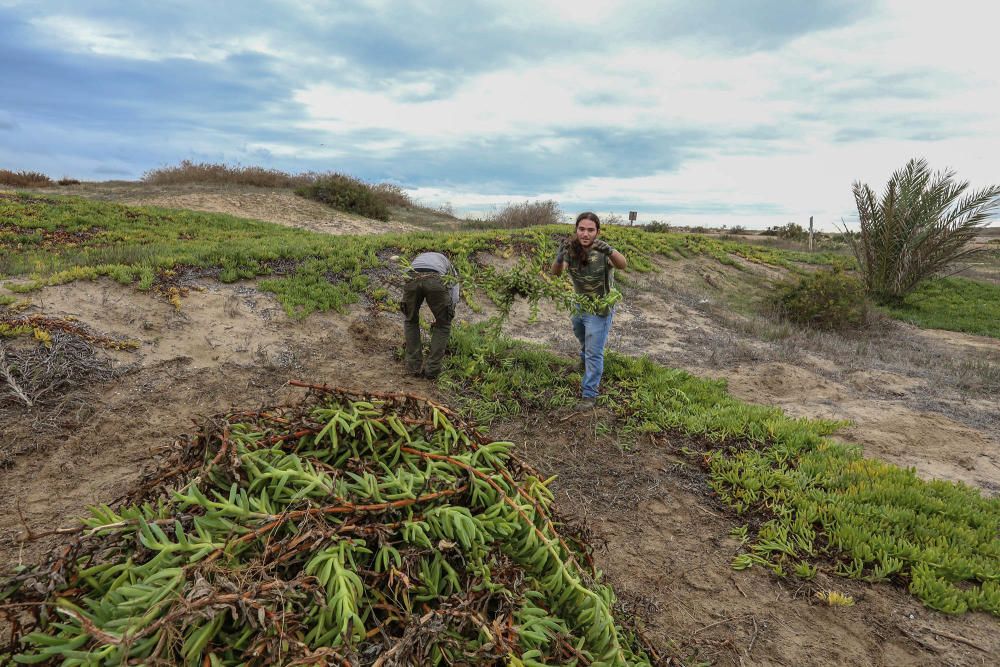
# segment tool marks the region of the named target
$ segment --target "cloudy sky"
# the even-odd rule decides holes
[[[976,188],[1000,182],[1000,79],[993,64],[1000,6],[981,0],[811,0],[420,0],[306,0],[109,2],[0,0],[0,168],[27,169],[91,180],[133,179],[152,168],[190,160],[262,165],[293,172],[339,170],[368,180],[397,182],[430,206],[450,201],[459,211],[476,211],[513,201],[556,198],[567,212],[590,209],[687,224],[765,226],[815,218],[826,229],[852,216],[851,182],[858,179],[878,187],[911,157],[926,157],[934,168],[951,167]]]

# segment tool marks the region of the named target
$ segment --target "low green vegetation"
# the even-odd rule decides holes
[[[571,292],[567,281],[551,279],[546,270],[569,226],[555,225],[518,230],[371,235],[362,237],[332,236],[219,214],[129,206],[71,198],[0,195],[0,278],[19,278],[18,283],[7,283],[11,290],[25,292],[47,285],[103,277],[177,298],[168,288],[186,271],[200,271],[226,281],[262,277],[261,288],[274,292],[290,315],[303,316],[318,310],[340,309],[365,297],[377,302],[376,291],[383,287],[368,276],[395,266],[386,259],[392,253],[409,256],[424,250],[438,250],[449,254],[461,276],[467,299],[481,291],[504,310],[517,298],[565,302]],[[845,258],[835,255],[798,253],[687,234],[658,233],[630,227],[608,227],[604,237],[629,256],[630,271],[652,271],[655,258],[708,256],[742,271],[745,260],[800,271],[802,262],[839,266]],[[515,259],[515,266],[503,270],[480,260],[489,253]]]
[[[921,480],[913,471],[863,457],[858,447],[828,439],[841,423],[787,418],[778,408],[746,404],[729,396],[722,381],[705,380],[643,359],[611,354],[606,367],[600,404],[612,413],[619,437],[627,441],[647,432],[686,440],[688,455],[705,467],[717,496],[758,528],[737,531],[745,540],[745,549],[733,562],[738,569],[761,564],[781,576],[813,577],[818,570],[866,581],[891,581],[905,585],[929,607],[953,614],[976,609],[1000,616],[1000,500],[983,498],[975,489],[961,484]],[[485,327],[460,327],[455,331],[454,353],[441,382],[463,400],[466,410],[480,420],[491,420],[530,410],[552,410],[570,405],[581,381],[571,362],[540,348],[495,335]]]
[[[897,305],[890,306],[885,309],[895,317],[921,327],[947,330],[1000,338],[1000,285],[954,277],[928,280]]]

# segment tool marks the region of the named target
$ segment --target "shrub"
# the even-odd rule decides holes
[[[784,239],[799,241],[804,240],[808,238],[808,232],[800,225],[792,221],[781,226],[772,226],[760,233],[764,236],[773,236]]]
[[[964,196],[969,182],[954,182],[955,173],[949,170],[932,174],[925,160],[911,159],[903,168],[892,175],[880,200],[868,185],[855,181],[853,188],[861,230],[847,238],[857,261],[868,293],[879,303],[890,304],[899,303],[923,281],[935,275],[951,264],[976,252],[971,243],[1000,206],[1000,186],[991,186]]]
[[[370,187],[374,192],[385,201],[387,205],[408,208],[413,207],[413,201],[401,186],[389,183],[381,183]]]
[[[531,202],[527,201],[517,204],[509,203],[499,210],[478,221],[472,221],[472,227],[511,229],[545,225],[558,224],[562,222],[562,213],[557,202],[553,200]]]
[[[655,220],[643,225],[639,228],[649,232],[669,232],[671,229],[671,225],[667,222],[655,221]]]
[[[248,185],[260,187],[299,187],[316,181],[317,175],[312,173],[292,175],[282,171],[255,166],[247,166],[206,163],[194,163],[189,160],[183,160],[178,166],[161,168],[148,171],[141,177],[144,183],[159,185],[169,185],[195,183],[212,183]]]
[[[15,172],[10,170],[0,169],[0,184],[21,187],[44,187],[52,185],[51,179],[46,175],[38,172],[26,171],[23,170]]]
[[[337,209],[384,221],[389,220],[389,205],[377,188],[358,179],[340,174],[327,174],[316,178],[314,182],[295,189],[298,195],[321,202]]]
[[[64,177],[57,181],[58,185],[63,186],[76,185],[81,183],[78,179]]]
[[[867,305],[862,283],[856,278],[845,273],[839,268],[812,273],[801,278],[796,282],[780,286],[774,297],[774,303],[783,316],[798,324],[824,329],[841,329],[857,327],[864,323],[867,312]]]

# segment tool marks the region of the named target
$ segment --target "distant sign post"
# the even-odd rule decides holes
[[[630,226],[634,224],[637,219],[637,215],[638,215],[636,211],[631,211],[630,210],[629,215]]]

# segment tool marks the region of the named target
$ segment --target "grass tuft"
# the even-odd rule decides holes
[[[476,229],[520,229],[538,226],[553,225],[562,223],[562,213],[557,202],[550,200],[545,201],[525,202],[516,204],[510,203],[481,219],[469,220],[465,226]]]
[[[52,185],[52,180],[46,175],[42,173],[22,170],[17,172],[5,169],[0,169],[0,185],[6,185],[18,187],[46,187]]]

